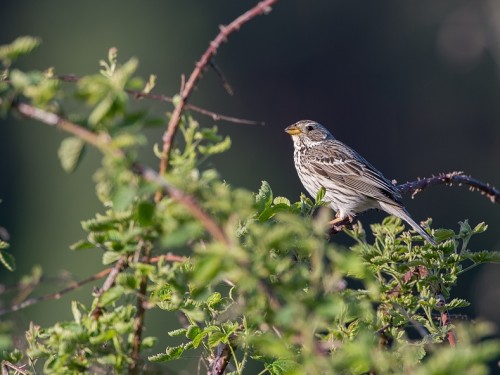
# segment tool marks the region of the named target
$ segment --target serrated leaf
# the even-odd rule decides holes
[[[58,156],[60,160],[62,168],[68,173],[70,173],[74,171],[78,165],[83,155],[84,148],[85,144],[84,141],[77,137],[68,137],[62,141],[58,151]]]
[[[470,306],[470,303],[467,301],[463,299],[461,299],[455,298],[446,304],[447,309],[461,308],[465,307]]]
[[[9,253],[5,251],[1,251],[0,249],[0,263],[2,263],[6,269],[7,269],[12,272],[15,270],[16,266],[15,262],[15,258]]]
[[[206,256],[196,263],[193,277],[193,281],[194,285],[199,286],[205,286],[211,282],[216,276],[220,272],[223,263],[221,257],[216,255]]]
[[[151,356],[148,357],[149,360],[153,362],[164,362],[174,360],[180,358],[185,350],[183,345],[175,347],[170,347],[166,349],[166,353],[161,353]]]
[[[186,337],[192,340],[193,340],[203,331],[196,325],[192,325],[187,329],[186,336]]]
[[[142,201],[137,205],[135,217],[139,224],[140,225],[144,227],[149,226],[152,224],[154,214],[155,210],[155,206],[152,202],[146,201]]]
[[[293,371],[298,369],[298,363],[292,360],[288,359],[279,359],[266,366],[266,368],[271,374],[282,375],[293,373]]]
[[[256,207],[259,213],[263,211],[263,210],[271,205],[273,200],[273,194],[270,186],[268,182],[266,181],[262,181],[262,183],[258,193],[255,198],[256,202]]]
[[[454,237],[455,236],[455,232],[453,230],[449,229],[436,229],[434,232],[434,237],[438,243]]]
[[[71,308],[73,317],[76,323],[80,325],[81,321],[82,314],[79,308],[79,303],[76,301],[72,301],[71,304]]]
[[[218,292],[215,292],[207,298],[206,302],[208,306],[212,307],[219,303],[222,299],[222,295]]]
[[[320,203],[324,197],[325,196],[326,190],[324,187],[321,187],[318,191],[316,195],[315,200],[316,204]]]
[[[279,196],[279,197],[274,198],[273,203],[275,205],[280,205],[291,206],[290,200],[284,197]]]
[[[151,348],[158,342],[158,338],[157,337],[149,336],[142,339],[141,346],[142,349],[147,349]]]
[[[70,246],[70,250],[77,251],[81,250],[94,249],[96,246],[88,241],[83,240],[79,240],[79,241],[71,245]]]
[[[479,234],[484,232],[488,229],[488,225],[483,222],[481,222],[474,227],[473,232],[475,234]]]
[[[218,143],[204,146],[205,145],[200,145],[198,148],[200,153],[208,156],[222,153],[228,150],[231,146],[231,139],[227,136],[224,140]]]
[[[23,36],[15,39],[12,43],[5,45],[0,45],[0,59],[6,67],[9,65],[20,56],[28,54],[36,48],[41,44],[41,39],[29,36]]]
[[[119,286],[114,286],[103,293],[99,299],[99,307],[104,307],[111,304],[117,300],[124,294],[124,290],[123,287]]]
[[[121,256],[121,253],[112,251],[107,251],[103,254],[102,261],[103,265],[107,265],[115,263]]]

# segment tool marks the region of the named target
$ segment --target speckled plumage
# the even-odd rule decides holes
[[[295,123],[284,130],[292,136],[294,144],[294,162],[300,179],[307,191],[314,197],[322,186],[326,191],[324,199],[337,214],[338,222],[348,217],[352,218],[357,214],[370,209],[380,209],[404,220],[415,230],[430,243],[435,245],[436,243],[410,216],[403,205],[401,195],[393,183],[387,179],[375,168],[354,150],[334,138],[328,130],[320,124],[309,120],[305,120]]]

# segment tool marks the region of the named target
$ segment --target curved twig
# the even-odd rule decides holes
[[[222,42],[226,41],[230,34],[240,29],[241,26],[255,17],[262,14],[267,14],[271,10],[271,6],[279,0],[265,0],[260,2],[254,7],[238,17],[227,26],[220,26],[220,32],[209,44],[209,46],[197,63],[187,82],[183,87],[180,93],[180,99],[171,115],[168,127],[163,136],[163,145],[162,156],[160,164],[159,174],[163,175],[167,168],[170,150],[175,135],[180,121],[182,112],[186,106],[190,95],[201,76],[203,70],[211,60],[217,51]]]

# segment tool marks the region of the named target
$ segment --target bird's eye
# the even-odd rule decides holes
[[[305,128],[309,131],[311,131],[315,128],[311,125],[309,125]]]

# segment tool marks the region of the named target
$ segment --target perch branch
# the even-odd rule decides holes
[[[259,15],[268,13],[272,5],[279,0],[265,0],[260,2],[254,7],[238,17],[227,26],[221,26],[219,34],[209,43],[209,46],[196,64],[194,69],[186,83],[183,87],[180,93],[180,99],[178,103],[175,107],[169,121],[168,127],[163,136],[163,147],[159,173],[160,175],[164,174],[167,168],[170,150],[177,129],[181,118],[181,115],[194,88],[199,80],[204,69],[216,53],[222,42],[226,41],[230,34],[240,29],[242,25]]]
[[[477,191],[489,198],[492,203],[500,203],[500,191],[496,189],[488,184],[466,175],[462,172],[452,172],[448,173],[441,173],[436,176],[420,179],[416,181],[408,182],[397,186],[398,190],[403,194],[411,193],[413,197],[420,192],[430,186],[437,185],[450,185],[448,186],[457,185],[459,186],[464,185],[468,185],[471,191]]]
[[[232,357],[232,352],[230,344],[224,344],[220,350],[216,357],[213,361],[209,374],[212,375],[222,375],[224,372]]]

